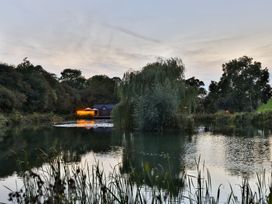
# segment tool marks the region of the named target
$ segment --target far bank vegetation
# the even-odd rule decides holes
[[[269,83],[269,73],[267,68],[263,68],[260,62],[254,61],[249,57],[245,56],[230,61],[222,65],[223,72],[219,82],[212,80],[206,92],[204,82],[194,77],[185,79],[185,66],[180,58],[160,59],[143,67],[140,71],[126,72],[122,79],[115,77],[111,78],[105,75],[96,75],[86,79],[79,69],[66,68],[61,73],[60,77],[48,72],[41,65],[34,65],[26,58],[23,62],[16,66],[0,63],[0,106],[1,124],[5,124],[9,118],[20,116],[45,114],[53,116],[58,115],[72,115],[77,108],[91,107],[95,104],[116,104],[112,114],[115,127],[128,130],[156,131],[181,128],[189,120],[202,116],[213,115],[217,113],[226,113],[226,115],[237,113],[266,114],[265,118],[270,118],[271,109],[271,87]]]

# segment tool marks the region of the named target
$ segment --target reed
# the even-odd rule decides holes
[[[134,179],[130,179],[130,174],[121,174],[118,168],[120,166],[115,166],[110,173],[105,173],[100,163],[90,166],[86,163],[81,166],[68,164],[59,156],[46,165],[39,169],[34,169],[26,171],[21,175],[23,180],[23,186],[21,189],[14,191],[10,189],[9,200],[15,203],[106,203],[136,203],[140,204],[147,203],[155,204],[160,203],[179,203],[202,204],[234,203],[251,204],[253,203],[268,204],[272,203],[272,186],[271,182],[267,182],[267,178],[265,170],[262,174],[256,174],[257,182],[255,187],[256,191],[254,191],[248,180],[244,179],[240,186],[240,193],[233,190],[233,184],[229,184],[229,191],[227,200],[222,200],[222,185],[215,187],[212,183],[212,177],[209,171],[199,157],[196,161],[196,175],[184,174],[183,180],[179,182],[183,182],[184,188],[180,188],[178,194],[173,194],[169,193],[168,188],[164,189],[156,185],[156,176],[149,174],[148,176],[152,185],[148,186],[141,182],[135,182]],[[172,184],[168,177],[170,187]],[[137,172],[132,172],[136,176]]]

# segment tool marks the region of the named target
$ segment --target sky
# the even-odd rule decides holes
[[[186,78],[194,76],[209,84],[211,80],[219,80],[222,73],[222,64],[232,59],[247,55],[260,62],[272,72],[272,0],[266,0],[151,0],[33,0],[0,0],[0,62],[17,65],[26,57],[34,64],[40,64],[49,72],[55,73],[59,76],[61,71],[66,68],[80,69],[85,77],[89,77],[99,74],[105,74],[111,77],[117,76],[122,77],[124,72],[131,70],[138,70],[148,63],[154,62],[159,57],[167,58],[177,57],[182,59],[186,70],[185,74]]]

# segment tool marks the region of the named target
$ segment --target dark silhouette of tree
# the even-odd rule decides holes
[[[201,112],[205,111],[210,112],[215,112],[219,110],[238,111],[253,111],[262,103],[266,103],[272,94],[270,85],[268,84],[269,78],[269,73],[267,68],[263,69],[260,62],[253,62],[253,59],[245,56],[238,59],[231,60],[223,65],[223,73],[219,82],[212,81],[209,87],[209,94],[205,97],[206,93],[203,82],[195,77],[184,80],[184,65],[180,59],[173,58],[166,60],[159,59],[157,62],[147,64],[141,71],[129,72],[125,74],[122,80],[117,77],[110,78],[104,75],[100,75],[94,76],[86,80],[82,75],[80,70],[72,69],[66,69],[61,72],[61,77],[58,79],[55,74],[49,73],[41,65],[34,65],[26,58],[21,63],[16,66],[0,63],[0,113],[17,111],[30,113],[35,112],[45,112],[68,113],[73,112],[75,108],[81,107],[91,106],[96,103],[117,103],[121,100],[115,111],[119,117],[121,126],[129,126],[138,121],[136,118],[146,118],[148,122],[150,118],[158,118],[161,122],[155,122],[157,128],[169,126],[170,121],[175,120],[173,112],[177,112],[180,114],[188,114]],[[141,124],[137,123],[137,127],[144,127],[144,124],[152,124],[154,121]],[[148,118],[148,114],[155,115]],[[163,110],[164,114],[160,114]]]
[[[209,94],[206,99],[205,104],[209,111],[213,112],[219,110],[226,110],[235,112],[248,111],[252,111],[256,109],[261,103],[266,103],[272,95],[271,88],[269,84],[269,73],[267,68],[263,69],[260,62],[253,61],[253,59],[246,56],[236,59],[232,60],[227,63],[223,64],[223,73],[221,77],[219,82],[211,82],[209,89]]]
[[[198,93],[198,97],[199,96],[203,98],[206,94],[206,91],[204,87],[202,86],[205,86],[204,82],[200,80],[195,78],[196,77],[192,77],[190,78],[185,80],[185,84],[192,87],[196,89]]]
[[[123,129],[128,129],[137,128],[141,130],[156,131],[160,131],[164,129],[174,128],[178,128],[177,114],[183,109],[184,103],[183,101],[187,100],[186,104],[190,103],[188,94],[190,92],[186,92],[186,87],[184,83],[184,65],[180,59],[176,58],[173,58],[164,60],[160,59],[156,62],[146,65],[141,71],[131,72],[126,72],[118,87],[118,91],[120,98],[120,103],[116,105],[113,111],[113,117],[116,126]],[[191,95],[190,97],[193,101],[195,96]]]
[[[119,83],[118,78],[112,78],[112,79],[105,75],[95,75],[87,80],[86,87],[81,92],[82,99],[82,103],[89,106],[94,104],[95,103],[117,103],[118,101],[116,90],[117,83]]]
[[[82,75],[81,71],[76,69],[72,69],[68,68],[69,69],[64,69],[61,73],[60,81],[64,83],[66,83],[70,86],[76,89],[80,89],[84,88],[86,84],[86,80]]]
[[[204,112],[204,104],[203,106],[204,99],[206,95],[206,91],[204,87],[204,82],[194,77],[192,77],[190,78],[185,80],[186,90],[186,99],[183,101],[185,101],[184,106],[187,109],[183,110],[188,113]]]
[[[90,106],[95,103],[116,103],[118,99],[116,96],[115,89],[120,80],[121,79],[115,78],[111,79],[106,76],[94,76],[87,81],[81,74],[81,70],[70,69],[66,69],[62,72],[60,80],[58,80],[55,74],[50,73],[43,69],[43,67],[39,65],[33,65],[26,57],[22,62],[16,66],[0,63],[0,113],[3,113],[16,111],[32,113],[33,112],[45,112],[70,113],[80,106]]]

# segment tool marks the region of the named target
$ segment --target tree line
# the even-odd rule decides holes
[[[66,69],[61,72],[61,77],[59,78],[54,74],[47,72],[41,65],[33,65],[26,57],[23,62],[16,66],[5,64],[4,63],[0,64],[0,113],[10,113],[14,111],[18,111],[28,113],[38,112],[42,113],[49,112],[53,112],[61,114],[65,114],[73,112],[77,108],[91,106],[95,103],[117,103],[118,101],[117,95],[115,94],[116,86],[120,79],[118,78],[110,78],[105,75],[97,75],[87,79],[83,77],[80,70],[74,69]]]
[[[159,59],[155,62],[147,64],[140,71],[126,72],[122,80],[117,77],[110,78],[105,75],[96,75],[88,79],[83,76],[80,70],[74,69],[64,69],[59,78],[54,74],[47,72],[41,65],[33,65],[27,58],[21,63],[16,66],[0,63],[0,112],[9,113],[15,111],[30,113],[35,112],[41,112],[70,113],[77,108],[91,106],[96,103],[112,103],[117,104],[113,112],[117,122],[123,127],[136,126],[143,129],[150,129],[149,125],[155,128],[161,128],[165,126],[175,126],[177,116],[182,115],[196,113],[214,113],[221,110],[231,112],[251,112],[257,109],[260,104],[265,103],[271,98],[272,94],[271,87],[269,84],[269,73],[267,68],[263,68],[260,62],[253,61],[250,57],[245,56],[240,58],[231,60],[222,65],[223,72],[219,82],[212,81],[206,91],[204,82],[194,77],[187,79],[184,78],[185,67],[181,59],[177,58],[163,59]]]
[[[184,65],[180,59],[174,58],[164,60],[160,59],[156,62],[147,65],[139,71],[125,73],[123,80],[120,82],[118,90],[120,101],[113,111],[113,118],[118,127],[125,129],[129,129],[136,128],[142,130],[160,130],[178,127],[183,116],[193,114],[210,113],[214,113],[218,111],[231,112],[251,112],[256,110],[262,103],[266,103],[271,97],[272,93],[269,83],[269,73],[267,68],[263,69],[260,62],[256,62],[251,58],[246,56],[229,61],[223,65],[223,74],[218,82],[212,81],[207,92],[204,88],[204,83],[200,80],[194,77],[187,79],[184,78]]]

